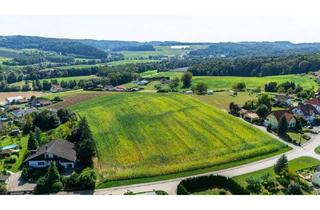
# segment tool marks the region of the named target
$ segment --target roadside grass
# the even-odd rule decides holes
[[[295,171],[297,171],[308,168],[320,165],[320,161],[311,157],[303,156],[305,157],[300,157],[289,161],[289,168]],[[268,168],[257,171],[250,173],[234,177],[233,179],[240,184],[245,187],[246,187],[247,183],[246,184],[246,179],[250,177],[257,178],[255,179],[259,178],[265,174],[268,173],[273,177],[275,177],[276,174],[274,172],[273,167],[268,167]]]
[[[281,150],[287,147],[273,138],[250,125],[192,97],[181,94],[124,93],[98,97],[72,105],[70,108],[88,119],[98,150],[99,166],[98,170],[103,180],[131,179],[135,178],[170,174],[206,168],[252,158]]]

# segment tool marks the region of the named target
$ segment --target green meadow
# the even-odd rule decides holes
[[[96,169],[104,180],[116,180],[138,178],[170,174],[218,166],[222,168],[232,163],[241,162],[252,158],[256,160],[283,150],[288,150],[287,146],[281,143],[247,123],[233,117],[218,109],[187,95],[177,94],[125,93],[98,97],[72,105],[70,108],[83,116],[87,118],[95,140],[98,152],[98,161]]]

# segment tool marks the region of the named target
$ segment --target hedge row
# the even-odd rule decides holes
[[[248,195],[249,193],[246,189],[241,186],[236,182],[233,179],[218,175],[208,175],[210,176],[206,176],[194,177],[185,179],[180,182],[177,188],[177,194],[180,195],[186,195],[197,192],[203,191],[214,188],[222,188],[230,191],[232,194],[237,195]]]

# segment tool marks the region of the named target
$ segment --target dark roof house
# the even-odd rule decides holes
[[[48,166],[49,166],[51,161],[55,161],[60,165],[65,168],[74,168],[76,160],[76,152],[74,146],[74,144],[68,141],[64,140],[54,140],[40,147],[24,161],[28,163],[29,167],[36,168],[44,168]]]

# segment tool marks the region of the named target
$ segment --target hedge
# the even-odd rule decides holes
[[[210,176],[206,176],[194,177],[185,179],[180,182],[177,188],[177,194],[180,195],[186,195],[197,192],[203,191],[214,188],[222,188],[230,191],[232,194],[237,195],[249,195],[249,192],[232,179],[230,178],[218,175],[208,175]]]

